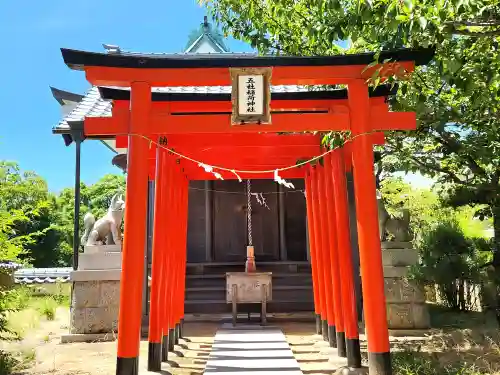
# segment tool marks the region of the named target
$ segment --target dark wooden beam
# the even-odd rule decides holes
[[[279,232],[280,254],[280,260],[284,261],[288,260],[287,250],[286,235],[286,225],[285,221],[286,219],[285,196],[285,192],[282,185],[278,185],[278,202],[279,224]]]
[[[213,261],[213,206],[213,181],[206,180],[204,183],[205,203],[205,250],[206,254],[205,258],[208,263]]]

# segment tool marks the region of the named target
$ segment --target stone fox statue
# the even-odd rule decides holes
[[[125,203],[121,194],[115,194],[112,198],[107,214],[100,219],[96,221],[93,215],[89,212],[84,215],[84,233],[81,239],[81,244],[84,246],[92,246],[105,244],[110,245],[114,244],[121,245],[121,236],[120,229],[123,218]]]
[[[381,241],[386,241],[387,232],[394,236],[394,240],[400,242],[406,242],[412,239],[409,229],[410,219],[409,209],[402,209],[402,218],[391,217],[391,215],[387,211],[385,207],[381,193],[377,189],[377,198],[378,214],[380,237]]]

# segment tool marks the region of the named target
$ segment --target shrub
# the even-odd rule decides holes
[[[489,373],[479,371],[474,365],[465,363],[458,363],[454,365],[441,363],[438,358],[430,356],[429,353],[422,353],[414,351],[405,351],[392,354],[392,364],[394,371],[394,375],[488,375]]]
[[[55,302],[54,299],[49,297],[44,299],[42,304],[39,309],[40,314],[44,316],[47,320],[53,320],[55,319],[56,311],[56,307],[57,307]]]
[[[19,361],[10,353],[0,350],[0,375],[8,375],[12,373],[15,368],[19,365]]]
[[[20,286],[15,288],[12,292],[11,307],[16,310],[21,310],[26,309],[29,305],[30,300],[32,296],[32,293],[29,287],[25,286]]]
[[[423,234],[419,246],[420,258],[420,264],[412,268],[412,275],[423,284],[437,285],[439,294],[443,301],[448,307],[461,310],[471,309],[472,302],[469,295],[467,285],[480,283],[480,267],[482,263],[474,242],[466,237],[457,222],[451,218],[440,222]]]
[[[0,340],[4,340],[11,339],[15,333],[11,331],[8,327],[8,316],[10,312],[17,311],[13,302],[15,299],[15,291],[10,289],[0,288]]]

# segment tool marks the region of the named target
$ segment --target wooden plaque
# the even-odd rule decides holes
[[[272,68],[230,68],[231,79],[232,83],[232,125],[243,125],[246,123],[271,123],[270,102],[271,95],[270,90]]]

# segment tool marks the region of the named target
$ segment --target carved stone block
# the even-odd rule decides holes
[[[111,331],[111,326],[108,324],[106,315],[105,314],[105,309],[101,307],[94,308],[86,308],[85,313],[86,333],[103,333]]]
[[[384,282],[386,301],[389,302],[425,302],[425,296],[423,290],[423,288],[414,282],[405,278],[385,278]]]
[[[72,302],[71,315],[71,327],[70,332],[73,334],[87,334],[108,333],[117,330],[120,284],[120,280],[95,280],[87,281],[75,282]]]
[[[423,303],[421,304],[415,304],[412,306],[413,314],[414,328],[417,329],[426,329],[430,327],[430,316],[427,305]]]
[[[409,329],[414,328],[414,322],[411,304],[403,303],[404,304],[392,303],[387,303],[387,311],[388,327],[391,329]]]
[[[99,299],[98,306],[119,306],[120,290],[120,281],[100,281]]]
[[[99,286],[99,281],[89,281],[85,282],[74,282],[74,289],[72,299],[72,307],[77,308],[96,307],[99,303],[99,292],[98,294]]]
[[[386,249],[382,251],[382,258],[384,266],[390,266],[397,267],[410,266],[418,263],[418,252],[414,249]]]
[[[384,266],[383,269],[384,277],[393,278],[400,278],[407,277],[409,272],[409,267],[404,266],[404,267]]]
[[[110,331],[116,332],[118,329],[119,306],[109,306],[103,308],[103,318],[105,319],[106,325],[106,332],[112,332]]]
[[[70,332],[73,334],[80,334],[85,333],[85,308],[73,308],[72,306],[70,316]]]

